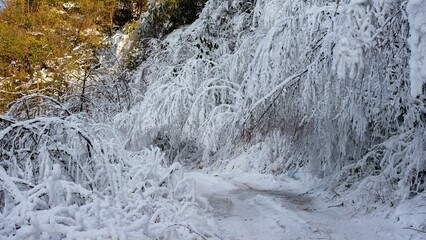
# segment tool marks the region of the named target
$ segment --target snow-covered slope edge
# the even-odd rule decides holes
[[[125,147],[135,150],[154,144],[167,151],[171,160],[199,159],[201,166],[214,166],[222,170],[270,172],[275,174],[304,172],[321,180],[323,186],[340,197],[338,201],[355,204],[360,211],[371,212],[378,208],[394,208],[404,203],[419,209],[425,207],[426,165],[426,135],[423,97],[413,98],[409,91],[420,92],[410,87],[409,45],[407,40],[411,32],[406,9],[407,1],[331,1],[315,0],[307,1],[285,0],[230,1],[210,0],[196,23],[171,33],[164,41],[154,43],[155,53],[141,65],[133,83],[142,92],[141,101],[129,111],[116,117],[116,124],[124,135],[130,137]],[[425,220],[424,212],[404,212]],[[425,229],[424,221],[409,225],[415,228]],[[420,53],[411,57],[413,63]]]

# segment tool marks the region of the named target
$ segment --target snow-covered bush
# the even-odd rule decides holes
[[[9,114],[0,119],[4,123],[0,132],[0,236],[10,239],[171,239],[205,239],[213,234],[202,213],[208,206],[205,200],[196,197],[194,193],[194,182],[183,177],[182,167],[177,163],[169,165],[163,153],[158,148],[144,149],[138,152],[127,152],[121,145],[121,140],[110,126],[93,122],[89,119],[72,115],[64,117],[45,116],[24,120],[16,120]]]

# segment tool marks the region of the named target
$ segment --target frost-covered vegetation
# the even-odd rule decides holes
[[[97,71],[80,101],[61,102],[45,96],[31,95],[19,100],[0,121],[0,235],[12,238],[103,238],[204,239],[215,235],[202,211],[208,207],[204,200],[195,197],[192,180],[182,178],[182,165],[226,172],[234,171],[285,174],[291,177],[308,176],[317,180],[313,186],[328,190],[333,199],[353,208],[359,213],[370,213],[382,208],[387,212],[397,209],[402,221],[409,215],[424,220],[426,176],[426,115],[424,33],[425,20],[422,1],[416,0],[337,1],[315,0],[209,0],[195,22],[168,33],[176,27],[190,22],[175,22],[169,17],[158,20],[158,11],[167,5],[148,3],[150,11],[142,16],[138,37],[127,52],[132,53],[130,70]],[[425,221],[410,222],[411,228],[426,231]],[[158,29],[160,22],[164,28]]]
[[[183,166],[177,162],[172,163],[159,148],[154,146],[130,152],[124,149],[124,140],[111,125],[112,118],[116,113],[129,108],[132,101],[131,94],[127,81],[129,74],[123,67],[127,64],[123,61],[132,41],[127,36],[120,33],[110,40],[114,45],[110,48],[97,52],[93,64],[76,63],[76,67],[84,71],[79,82],[74,82],[63,95],[45,96],[43,89],[34,89],[30,94],[16,100],[9,108],[8,112],[0,117],[0,238],[16,239],[206,239],[214,234],[207,217],[203,214],[208,206],[204,199],[196,196],[194,192],[194,181],[183,177]],[[123,30],[130,35],[132,26],[138,24],[130,24]],[[2,88],[4,95],[10,89]],[[63,2],[54,3],[61,7]],[[36,77],[28,74],[27,78]]]
[[[129,138],[125,148],[136,150],[154,144],[165,150],[173,161],[198,161],[199,165],[229,170],[269,172],[275,174],[304,172],[321,179],[324,187],[342,197],[341,201],[365,212],[384,206],[396,207],[403,202],[412,201],[420,208],[424,208],[426,177],[425,95],[423,82],[424,58],[421,45],[425,43],[423,30],[424,19],[419,1],[397,1],[297,1],[287,0],[261,1],[209,1],[196,23],[171,33],[164,41],[151,42],[152,54],[139,68],[132,84],[141,94],[133,109],[116,116],[116,126]]]
[[[108,125],[95,123],[81,116],[70,115],[65,111],[59,116],[51,116],[39,117],[27,120],[15,121],[15,116],[8,115],[1,118],[5,124],[0,132],[1,161],[0,166],[0,235],[9,239],[181,239],[189,239],[201,236],[212,236],[202,214],[207,206],[205,200],[195,197],[193,182],[182,177],[182,166],[178,163],[169,164],[164,154],[159,149],[154,147],[136,152],[125,151],[120,144],[121,140]]]

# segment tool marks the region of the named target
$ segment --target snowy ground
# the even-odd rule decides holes
[[[185,175],[195,179],[198,194],[208,199],[211,206],[210,211],[217,221],[218,235],[219,239],[236,240],[267,239],[271,240],[296,239],[349,239],[353,240],[358,239],[362,240],[377,239],[421,239],[426,236],[403,228],[390,220],[368,217],[353,217],[339,206],[333,206],[313,194],[307,194],[307,188],[300,182],[290,179],[282,181],[276,181],[272,176],[258,174],[212,175],[196,172],[192,172]]]

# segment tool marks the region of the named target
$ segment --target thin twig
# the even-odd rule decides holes
[[[413,230],[421,233],[425,233],[426,235],[426,231],[422,230],[409,227],[405,227],[402,229]]]

